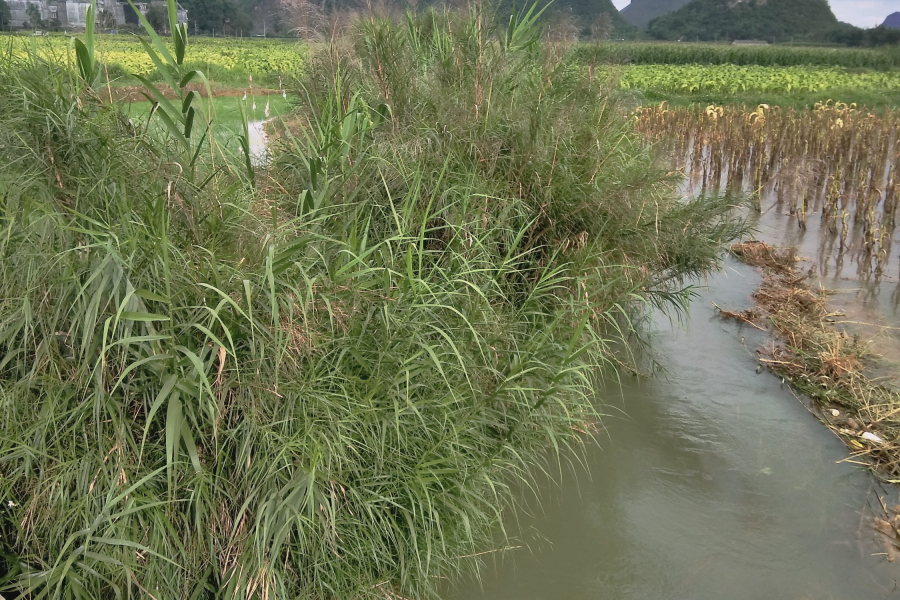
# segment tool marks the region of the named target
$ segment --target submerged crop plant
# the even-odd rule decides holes
[[[761,105],[754,108],[713,106],[671,110],[666,104],[638,109],[634,115],[637,130],[650,139],[670,145],[679,167],[687,171],[695,188],[702,192],[717,192],[722,187],[734,193],[749,189],[757,200],[771,191],[777,205],[796,217],[798,226],[805,229],[808,216],[818,211],[840,255],[854,247],[859,254],[861,271],[879,274],[890,254],[900,198],[900,148],[897,143],[900,120],[897,110],[886,109],[877,111],[829,100],[818,104],[812,109],[799,111]]]

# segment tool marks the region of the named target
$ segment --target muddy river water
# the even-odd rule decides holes
[[[674,324],[661,315],[654,320],[653,353],[665,371],[654,378],[625,380],[621,389],[614,387],[603,396],[606,415],[598,446],[587,451],[586,468],[563,478],[561,485],[540,490],[541,506],[509,527],[519,533],[521,548],[489,560],[482,583],[466,583],[448,596],[456,600],[778,599],[800,600],[900,598],[900,561],[890,563],[871,519],[880,509],[879,497],[890,506],[900,502],[897,488],[882,486],[860,466],[846,462],[849,453],[843,444],[813,417],[788,387],[768,371],[757,372],[756,348],[766,340],[765,335],[749,326],[719,319],[712,305],[745,309],[760,278],[755,270],[729,259],[723,271],[709,278],[692,305],[688,322]],[[777,207],[764,202],[757,238],[780,245],[797,245],[826,287],[845,290],[833,302],[846,313],[846,326],[874,339],[887,352],[898,345],[898,279],[897,256],[891,258],[879,279],[861,271],[848,253],[840,261],[816,231],[817,218],[810,217],[805,233]]]

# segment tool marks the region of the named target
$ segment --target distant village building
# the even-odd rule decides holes
[[[34,5],[40,14],[41,19],[46,24],[52,24],[65,29],[84,29],[86,22],[86,12],[91,3],[82,1],[64,0],[7,0],[11,14],[10,25],[14,28],[21,28],[25,22],[35,29],[39,29],[38,24],[31,23],[31,19],[27,13],[29,5]],[[97,0],[97,8],[98,14],[105,13],[109,15],[108,19],[116,25],[123,25],[127,22],[137,23],[138,20],[130,6],[125,2],[119,2],[115,0]],[[187,23],[187,11],[178,3],[177,19],[179,23]],[[151,2],[136,2],[135,5],[141,13],[146,14]]]
[[[733,45],[743,46],[758,45],[770,45],[769,41],[761,40],[733,40]]]

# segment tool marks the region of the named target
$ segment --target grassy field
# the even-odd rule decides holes
[[[260,121],[287,116],[295,106],[296,100],[290,96],[286,98],[279,94],[249,95],[245,99],[239,95],[215,97],[213,101],[213,125],[217,134],[223,142],[232,139],[242,131],[243,125],[241,109],[242,105],[245,114],[249,121]],[[124,108],[125,112],[134,120],[138,122],[146,122],[153,103],[147,101],[127,103]],[[205,100],[198,105],[202,110],[201,122],[208,122]]]

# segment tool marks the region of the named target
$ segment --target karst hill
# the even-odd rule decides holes
[[[835,28],[839,24],[826,0],[692,0],[675,10],[649,21],[648,32],[654,38],[667,40],[702,41],[757,39],[772,42],[807,39]],[[654,0],[660,3],[667,0]]]

